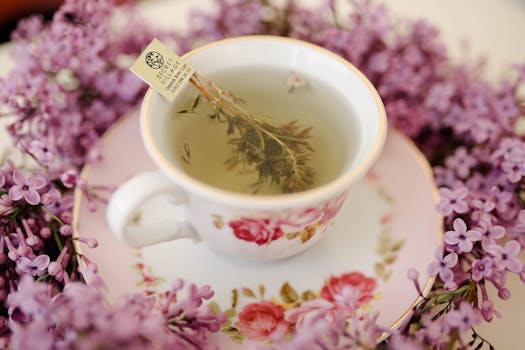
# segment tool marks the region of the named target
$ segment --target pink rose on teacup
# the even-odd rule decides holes
[[[308,227],[313,227],[313,225],[327,225],[333,220],[344,202],[346,195],[344,194],[320,206],[316,207],[310,207],[299,211],[291,212],[284,212],[279,216],[261,218],[243,217],[239,219],[229,221],[228,224],[237,238],[260,245],[266,245],[282,237],[285,232],[291,232],[304,229]]]
[[[326,204],[322,211],[322,217],[319,224],[324,225],[330,223],[335,217],[339,211],[345,200],[346,196],[346,194],[344,194],[331,201]]]
[[[276,305],[268,301],[260,301],[262,302],[251,303],[245,306],[238,316],[238,320],[237,324],[240,330],[248,339],[257,340],[266,340],[271,334],[283,334],[289,331],[290,325],[284,318],[284,309],[281,305]]]
[[[293,212],[288,213],[284,213],[280,219],[280,226],[286,231],[292,232],[298,229],[303,229],[309,226],[319,223],[323,216],[323,212],[322,207],[311,207],[304,210]]]
[[[264,245],[280,238],[283,234],[281,227],[276,223],[272,222],[272,220],[268,218],[259,219],[255,218],[244,217],[240,219],[229,221],[228,225],[232,228],[233,232],[237,238],[250,242],[254,242],[259,245]]]

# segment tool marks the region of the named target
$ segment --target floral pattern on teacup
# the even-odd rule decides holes
[[[380,230],[377,234],[376,252],[377,256],[375,260],[370,262],[374,274],[370,276],[361,271],[338,272],[326,276],[320,286],[300,291],[285,280],[273,292],[269,293],[266,286],[260,282],[255,288],[244,287],[231,289],[231,303],[215,298],[208,304],[214,312],[225,312],[228,321],[221,325],[221,331],[230,337],[232,341],[241,344],[248,340],[253,341],[264,341],[278,335],[286,335],[296,329],[306,326],[320,315],[330,323],[341,322],[341,312],[357,314],[360,319],[370,319],[375,303],[383,297],[380,291],[380,284],[385,282],[390,278],[394,264],[404,245],[404,240],[392,236],[393,227],[396,222],[395,199],[382,184],[379,177],[366,178],[374,187],[376,193],[387,206],[379,220]],[[261,236],[253,235],[253,242],[262,241],[270,242],[290,235],[287,231],[301,225],[325,225],[331,222],[344,201],[343,195],[317,208],[311,208],[284,215],[279,220],[271,221],[269,217],[243,221],[243,226],[239,225],[238,230],[245,229],[248,238],[254,231]],[[161,301],[166,298],[167,282],[160,277],[156,277],[155,272],[145,263],[139,249],[135,255],[137,262],[134,266],[139,275],[137,286],[142,287],[147,295],[154,294]],[[229,227],[229,222],[225,222],[223,216],[213,215],[213,224],[219,229]],[[279,228],[281,232],[276,235],[271,232]]]
[[[252,217],[242,216],[238,219],[229,220],[227,225],[236,237],[247,242],[252,242],[260,246],[268,244],[285,236],[289,240],[299,238],[303,244],[311,239],[316,232],[320,232],[332,222],[345,200],[346,194],[343,194],[319,206],[311,207],[297,211],[286,211],[280,214],[263,217]],[[213,215],[214,223],[217,228],[222,228],[222,218],[218,215]]]
[[[283,233],[279,221],[273,220],[270,218],[257,218],[243,217],[237,220],[232,220],[228,222],[228,226],[232,229],[235,236],[240,239],[249,242],[253,242],[259,245],[266,245],[282,237]]]

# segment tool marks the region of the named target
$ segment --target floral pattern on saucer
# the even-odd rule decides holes
[[[268,340],[272,335],[289,333],[294,329],[301,326],[306,319],[320,309],[337,311],[341,306],[336,301],[341,293],[352,293],[355,297],[354,311],[362,318],[368,317],[369,311],[374,309],[373,302],[381,299],[381,293],[377,291],[380,282],[388,280],[392,272],[391,268],[403,246],[405,240],[397,240],[391,237],[392,223],[395,216],[394,198],[381,183],[379,175],[367,176],[366,181],[373,185],[378,197],[385,205],[384,213],[380,217],[380,233],[376,235],[378,239],[376,245],[377,260],[374,265],[375,276],[369,276],[360,271],[352,271],[330,276],[320,287],[301,290],[294,288],[290,282],[286,281],[276,290],[269,291],[267,287],[261,283],[256,288],[244,287],[231,289],[231,304],[224,304],[212,299],[210,306],[215,313],[225,312],[227,320],[221,327],[221,331],[229,336],[234,343],[243,344],[246,340],[255,341]],[[345,196],[338,196],[335,200],[329,201],[319,210],[312,208],[293,214],[283,214],[283,219],[276,222],[289,225],[289,218],[301,218],[300,225],[305,225],[305,220],[312,220],[311,226],[328,225],[333,219],[345,200]],[[151,295],[155,294],[160,301],[165,295],[162,286],[165,281],[162,277],[156,276],[152,267],[147,265],[138,249],[135,256],[137,260],[134,266],[139,276],[136,286],[143,289],[146,294]],[[214,215],[215,224],[224,227],[221,216]],[[243,218],[248,226],[256,219]],[[269,219],[258,219],[261,226],[265,225]]]
[[[335,302],[339,294],[351,292],[356,296],[355,310],[364,312],[368,303],[373,299],[377,284],[376,279],[366,276],[359,272],[350,272],[337,276],[333,276],[328,279],[319,291],[305,290],[301,292],[296,290],[287,282],[283,283],[279,292],[279,296],[267,296],[265,286],[261,284],[256,291],[249,288],[233,289],[231,307],[224,311],[229,319],[222,325],[221,330],[229,335],[234,342],[241,343],[246,339],[251,340],[266,340],[277,333],[286,334],[299,327],[318,309],[334,310],[343,307]],[[215,312],[221,312],[220,306],[213,302],[212,307]],[[241,303],[239,299],[243,299],[249,303]],[[366,312],[361,316],[366,318]]]
[[[145,294],[150,295],[158,294],[158,287],[166,282],[164,278],[155,275],[151,267],[144,262],[142,257],[141,250],[137,249],[135,252],[136,263],[133,265],[133,269],[139,274],[139,278],[136,286],[143,289]]]

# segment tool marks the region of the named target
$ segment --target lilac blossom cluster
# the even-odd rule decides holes
[[[36,281],[25,275],[19,283],[17,291],[10,294],[8,299],[9,325],[13,333],[10,340],[10,346],[14,349],[40,349],[44,350],[65,349],[193,349],[212,349],[216,347],[206,345],[207,332],[217,332],[226,316],[213,314],[210,308],[202,306],[204,301],[212,298],[213,292],[207,287],[200,288],[181,280],[177,280],[170,291],[161,298],[157,299],[139,293],[122,297],[110,307],[106,304],[102,282],[95,276],[89,285],[79,282],[71,282],[66,284],[62,292],[53,296],[52,285]]]
[[[213,294],[209,289],[178,281],[160,305],[142,295],[133,295],[108,308],[103,294],[94,284],[84,285],[84,275],[97,272],[97,265],[77,250],[79,244],[96,249],[97,243],[94,239],[73,237],[73,189],[83,191],[93,208],[109,188],[89,186],[78,177],[81,165],[99,159],[98,147],[101,135],[124,112],[137,104],[146,87],[128,71],[128,65],[154,37],[164,38],[168,32],[153,32],[131,7],[126,9],[126,22],[114,29],[116,7],[112,1],[66,1],[50,23],[37,16],[22,20],[12,35],[16,65],[8,77],[0,81],[0,116],[13,116],[15,121],[7,127],[15,146],[34,160],[35,165],[19,166],[9,160],[0,165],[0,336],[0,348],[22,349],[167,348],[202,348],[208,333],[217,331],[223,320],[223,314],[213,315],[204,302]],[[179,296],[184,289],[186,299]]]
[[[525,283],[525,270],[518,256],[525,244],[525,180],[525,139],[516,128],[525,112],[525,104],[518,97],[518,91],[525,81],[525,65],[516,66],[516,78],[495,84],[483,80],[481,67],[450,63],[444,44],[440,43],[438,30],[423,20],[404,23],[403,32],[396,30],[386,8],[367,1],[350,0],[352,11],[345,15],[337,13],[337,1],[329,0],[314,9],[304,9],[291,0],[279,8],[262,2],[218,0],[220,15],[200,13],[197,17],[202,24],[192,32],[191,41],[213,40],[238,34],[271,34],[288,36],[312,42],[329,49],[345,58],[362,70],[378,90],[385,105],[390,124],[414,139],[432,163],[441,198],[438,209],[445,219],[444,249],[439,249],[428,271],[437,278],[434,289],[414,310],[414,316],[388,344],[394,348],[410,348],[451,346],[451,339],[461,347],[491,345],[471,328],[483,320],[487,322],[500,315],[489,296],[487,288],[494,288],[499,298],[508,299],[511,292],[504,286],[507,273],[518,274]],[[316,339],[311,329],[306,333],[297,332],[296,338]],[[408,273],[420,291],[416,270]],[[472,338],[465,341],[462,337],[467,330],[472,330]],[[350,339],[344,332],[337,335],[339,340]],[[243,26],[237,26],[235,18],[244,18]]]
[[[316,299],[305,302],[298,308],[288,312],[289,319],[293,320],[296,314],[302,315],[294,331],[294,336],[290,338],[280,335],[273,337],[271,345],[255,346],[254,349],[260,350],[267,349],[274,350],[341,349],[375,349],[380,339],[386,330],[377,325],[378,312],[363,315],[356,312],[355,293],[351,288],[346,288],[346,293],[332,303],[322,299]]]
[[[124,30],[111,30],[114,5],[111,1],[67,1],[49,24],[37,16],[22,22],[13,36],[18,64],[9,78],[0,82],[0,101],[17,120],[8,128],[16,146],[35,159],[41,168],[29,172],[6,162],[0,169],[0,298],[4,303],[0,335],[5,344],[11,336],[11,348],[30,348],[37,334],[47,348],[169,347],[206,348],[206,333],[217,331],[224,317],[213,313],[202,303],[211,297],[211,290],[180,281],[156,303],[142,295],[134,295],[108,308],[98,287],[74,281],[81,280],[77,257],[86,270],[96,271],[96,264],[76,252],[71,227],[72,188],[84,190],[93,198],[97,196],[77,175],[82,164],[98,159],[99,137],[122,113],[137,103],[145,87],[127,72],[127,63],[155,36],[132,11]],[[516,96],[525,79],[525,67],[518,67],[518,78],[495,85],[484,81],[473,67],[451,63],[436,29],[424,21],[406,22],[403,32],[397,30],[385,7],[359,0],[351,0],[352,12],[340,15],[334,0],[328,0],[315,9],[305,9],[292,0],[279,7],[267,1],[217,0],[215,13],[195,12],[185,34],[156,33],[157,37],[173,40],[180,52],[223,37],[253,34],[283,35],[306,40],[334,51],[360,68],[377,88],[384,102],[391,125],[413,138],[432,162],[441,197],[438,207],[445,222],[444,249],[437,251],[436,261],[428,268],[437,279],[433,290],[415,307],[413,316],[385,345],[393,349],[417,349],[423,347],[482,346],[487,343],[472,327],[499,315],[487,291],[493,287],[501,300],[511,297],[504,280],[508,273],[516,273],[525,281],[524,268],[517,256],[525,244],[524,176],[525,172],[525,139],[514,130],[519,117],[525,114],[524,104]],[[298,349],[374,347],[382,332],[372,315],[357,318],[350,307],[342,315],[313,301],[299,307],[313,311],[291,339],[273,339],[274,348]],[[407,272],[420,292],[417,270]],[[338,302],[347,305],[353,300],[350,292]],[[180,299],[180,290],[185,286],[190,299]],[[472,330],[473,339],[462,339],[467,330]],[[96,242],[84,239],[84,244],[95,248]]]
[[[0,239],[0,300],[3,306],[1,310],[0,347],[15,349],[107,349],[112,348],[151,349],[175,349],[215,348],[205,345],[209,332],[217,332],[226,317],[222,314],[214,314],[204,302],[212,297],[213,293],[208,286],[200,287],[182,280],[176,280],[170,291],[160,295],[156,299],[139,293],[123,297],[110,308],[106,302],[102,283],[96,275],[97,265],[75,249],[78,242],[90,248],[96,248],[97,242],[93,239],[72,237],[72,195],[67,189],[75,185],[79,188],[83,187],[72,173],[62,180],[50,179],[46,171],[31,173],[16,168],[9,161],[0,168],[0,225],[2,232]],[[82,282],[86,276],[91,280],[89,284]]]
[[[19,280],[23,276],[31,276],[59,290],[70,281],[79,279],[77,257],[84,261],[86,265],[95,270],[94,264],[84,256],[76,253],[74,247],[74,241],[83,241],[92,247],[96,247],[96,241],[88,239],[76,239],[72,237],[72,212],[73,199],[71,193],[61,191],[73,185],[75,180],[71,183],[49,178],[45,172],[29,172],[15,167],[12,162],[8,161],[0,167],[0,301],[4,306],[9,296],[17,290]],[[0,342],[6,343],[9,333],[7,309],[2,308],[0,312]]]
[[[0,103],[5,107],[1,110],[4,115],[14,115],[17,120],[7,127],[14,143],[18,148],[32,156],[41,166],[50,170],[54,175],[82,166],[85,162],[99,159],[99,143],[101,134],[119,117],[137,103],[145,91],[145,85],[128,70],[130,63],[154,36],[163,37],[168,33],[154,32],[131,10],[126,23],[115,25],[115,3],[109,0],[95,2],[85,1],[67,1],[56,13],[51,22],[45,22],[41,16],[35,16],[22,20],[12,35],[16,64],[8,77],[0,82]]]

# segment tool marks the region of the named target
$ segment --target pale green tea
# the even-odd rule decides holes
[[[209,78],[244,101],[242,107],[274,125],[281,125],[294,120],[303,128],[312,127],[310,142],[313,152],[309,164],[313,171],[313,188],[326,183],[339,176],[345,166],[351,162],[356,151],[359,140],[359,132],[355,123],[351,106],[335,91],[323,82],[306,77],[299,77],[305,80],[306,85],[291,89],[289,82],[291,71],[274,68],[244,67],[207,75]],[[254,186],[259,177],[257,171],[241,164],[231,169],[229,160],[234,154],[233,148],[228,142],[228,124],[211,117],[212,111],[207,101],[200,100],[194,113],[179,113],[191,108],[198,93],[194,87],[190,87],[174,106],[172,120],[168,131],[176,153],[175,159],[180,167],[192,177],[215,187],[235,192],[265,194],[282,194],[280,187],[268,182]],[[346,130],[356,130],[351,135]]]

